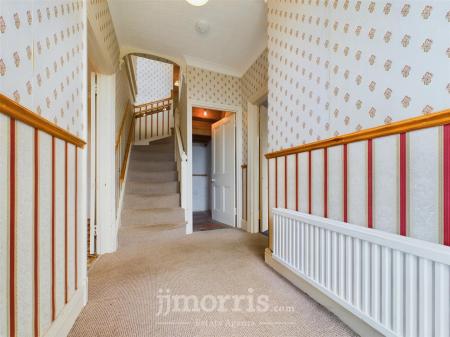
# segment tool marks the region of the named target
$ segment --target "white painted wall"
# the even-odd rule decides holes
[[[210,183],[211,161],[211,141],[207,144],[199,143],[193,143],[193,211],[205,211],[210,210]],[[209,176],[194,176],[197,174],[206,174]]]

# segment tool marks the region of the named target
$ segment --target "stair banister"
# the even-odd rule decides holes
[[[176,124],[175,129],[175,156],[179,178],[180,186],[180,191],[181,207],[186,209],[187,195],[186,187],[187,179],[187,156],[183,148],[181,133],[179,128]]]

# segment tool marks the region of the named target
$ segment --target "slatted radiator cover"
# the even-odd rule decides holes
[[[274,259],[285,266],[361,319],[386,336],[404,336],[411,337],[427,336],[450,337],[450,248],[445,246],[393,234],[285,209],[273,209]]]

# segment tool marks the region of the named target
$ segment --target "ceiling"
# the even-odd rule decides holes
[[[241,76],[265,48],[267,44],[266,21],[266,5],[264,0],[210,0],[206,5],[199,7],[192,6],[184,0],[110,0],[109,5],[120,46],[128,49],[145,50],[156,54],[183,60],[189,65],[237,76]],[[209,23],[210,28],[208,33],[204,34],[198,33],[195,28],[196,24],[200,19]]]

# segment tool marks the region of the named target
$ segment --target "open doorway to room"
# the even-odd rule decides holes
[[[198,107],[192,107],[192,122],[193,166],[192,175],[193,219],[193,231],[199,231],[236,227],[236,152],[235,117],[234,113]]]

